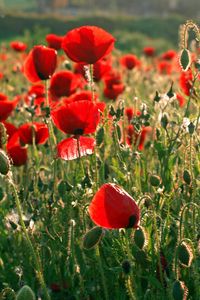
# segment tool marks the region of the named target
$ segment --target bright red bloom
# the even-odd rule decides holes
[[[154,47],[145,47],[143,48],[143,52],[146,56],[150,57],[154,56],[156,51]]]
[[[179,79],[179,83],[181,88],[185,95],[189,96],[191,92],[192,84],[193,77],[191,69],[190,69],[186,72],[182,72]]]
[[[165,60],[170,60],[174,59],[177,55],[176,51],[172,50],[170,50],[166,51],[166,52],[162,54],[161,58]]]
[[[34,84],[36,85],[32,85],[28,91],[28,96],[35,97],[33,98],[44,97],[45,95],[45,88],[43,84]]]
[[[41,80],[46,80],[50,78],[53,74],[56,68],[57,62],[57,53],[54,49],[50,48],[40,45],[38,45],[33,48],[29,53],[25,61],[24,66],[24,73],[28,79],[32,82],[37,82]]]
[[[25,43],[18,41],[14,41],[10,43],[10,47],[14,50],[18,52],[22,52],[26,50],[27,49],[27,45]]]
[[[59,107],[58,109],[52,110],[52,113],[51,113],[53,121],[57,128],[58,128],[62,131],[69,134],[78,135],[94,133],[98,124],[100,120],[100,114],[97,105],[90,101],[86,100],[81,100],[83,101],[78,101],[69,103],[64,106]]]
[[[71,60],[75,62],[89,64],[93,64],[110,53],[113,49],[115,40],[113,36],[101,28],[94,26],[83,26],[72,30],[67,33],[63,40],[62,47],[67,55]]]
[[[20,143],[19,132],[17,131],[9,140],[7,144],[7,151],[12,160],[13,165],[16,166],[20,166],[26,164],[28,158],[27,154],[27,150],[24,146],[23,148]]]
[[[21,143],[25,144],[29,144],[32,145],[33,143],[33,139],[35,136],[35,143],[38,144],[44,144],[47,140],[49,136],[48,128],[46,124],[33,122],[35,123],[27,123],[19,127],[19,130],[18,130]]]
[[[60,142],[57,146],[57,155],[64,160],[71,160],[76,159],[83,156],[90,155],[94,152],[95,143],[95,139],[90,137],[86,137],[81,136],[77,137],[71,137],[64,140]]]
[[[48,47],[51,48],[55,49],[56,50],[60,50],[62,45],[63,40],[63,36],[59,36],[55,34],[50,34],[46,35],[46,40],[48,44]]]
[[[123,56],[122,56],[120,60],[121,65],[128,69],[129,70],[131,70],[135,68],[136,67],[140,66],[140,64],[141,64],[139,60],[135,55],[131,54],[127,54]]]
[[[77,78],[75,74],[69,71],[59,71],[52,76],[50,84],[50,92],[52,97],[55,98],[59,98],[65,96],[69,96],[73,93],[74,93],[77,88],[79,84],[79,80],[77,80]]]
[[[93,95],[91,91],[89,90],[83,90],[85,91],[81,91],[73,94],[69,97],[68,98],[64,98],[63,100],[66,104],[72,102],[85,100],[92,101],[93,99]],[[95,93],[94,97],[95,103],[97,99],[97,95]]]
[[[18,101],[18,99],[11,101],[7,100],[7,96],[3,94],[1,94],[0,97],[0,121],[3,121],[7,119],[16,106]]]
[[[107,183],[102,185],[93,198],[90,204],[89,209],[89,214],[92,220],[96,225],[107,228],[111,229],[126,228],[137,228],[139,222],[140,216],[140,212],[139,208],[136,203],[130,195],[123,189],[117,185],[112,183]]]

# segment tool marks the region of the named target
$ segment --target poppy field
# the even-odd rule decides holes
[[[40,43],[33,46],[15,39],[8,44],[2,44],[0,50],[0,211],[0,299],[19,300],[105,300],[200,300],[200,236],[199,141],[200,95],[200,29],[194,22],[188,21],[180,27],[180,50],[168,49],[160,54],[153,45],[145,46],[139,55],[134,53],[123,53],[115,47],[116,38],[100,26],[82,26],[69,30],[63,37],[49,32]]]

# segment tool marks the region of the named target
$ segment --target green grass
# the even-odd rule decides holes
[[[85,17],[71,17],[65,18],[48,16],[44,17],[40,17],[37,15],[15,15],[9,14],[1,19],[0,37],[0,41],[10,40],[18,38],[28,39],[29,44],[36,43],[44,43],[44,33],[53,32],[57,34],[62,35],[72,28],[87,24],[90,25],[94,25],[102,27],[113,34],[117,39],[116,45],[117,49],[124,51],[140,51],[144,46],[153,45],[157,47],[158,51],[162,51],[171,48],[177,48],[178,42],[178,31],[180,24],[184,23],[184,18],[179,16],[173,16],[169,18],[150,17],[146,18],[140,18],[121,16],[113,16],[111,17],[98,15]]]

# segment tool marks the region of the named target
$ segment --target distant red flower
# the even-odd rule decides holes
[[[136,56],[132,54],[127,54],[123,56],[122,56],[120,60],[121,65],[128,69],[129,70],[131,70],[135,68],[135,67],[139,67],[141,63],[137,57],[138,56]]]
[[[52,76],[50,84],[50,90],[49,88],[52,97],[55,98],[59,98],[65,96],[69,96],[73,93],[74,93],[77,88],[79,84],[79,82],[75,74],[69,71],[59,71]]]
[[[56,68],[57,62],[57,54],[55,50],[41,45],[38,45],[33,48],[29,53],[25,61],[24,66],[24,73],[28,79],[32,82],[37,82],[41,80],[46,80],[50,78],[53,74]]]
[[[18,101],[18,99],[11,101],[7,100],[7,96],[3,94],[0,94],[0,121],[3,121],[7,119],[16,106]]]
[[[32,145],[34,136],[35,136],[35,143],[38,144],[44,144],[47,140],[49,136],[48,128],[46,124],[33,122],[35,123],[27,123],[21,126],[20,126],[18,130],[21,143],[25,144],[29,144]]]
[[[166,60],[170,60],[174,59],[177,55],[176,51],[172,50],[167,50],[169,51],[164,52],[161,56],[162,59]]]
[[[189,96],[191,92],[192,84],[193,77],[191,69],[190,69],[186,72],[181,72],[180,78],[179,79],[179,83],[181,88],[185,95]]]
[[[46,36],[46,40],[48,44],[48,47],[51,48],[55,49],[56,50],[60,50],[61,48],[61,47],[63,40],[63,36],[59,36],[55,34],[49,34],[47,35]]]
[[[154,47],[145,47],[143,48],[143,52],[146,56],[150,57],[154,56],[156,51]]]
[[[147,127],[143,127],[139,133],[137,132],[132,124],[129,124],[127,128],[127,140],[126,140],[128,145],[137,144],[138,146],[138,150],[142,151],[144,148],[145,142],[148,136],[148,135],[152,133],[152,128],[148,126]]]
[[[67,134],[72,134],[73,137],[64,140],[60,142],[57,146],[57,153],[59,157],[65,160],[69,160],[73,159],[93,153],[95,144],[95,139],[88,137],[81,137],[81,135],[86,134],[94,133],[98,124],[100,120],[100,115],[98,106],[94,103],[90,101],[86,100],[71,102],[56,109],[52,110],[51,115],[53,121],[57,128]]]
[[[107,183],[102,185],[93,198],[89,206],[89,214],[93,222],[97,225],[102,227],[111,229],[126,228],[137,228],[139,222],[140,216],[140,212],[139,208],[136,203],[130,195],[123,189],[119,186],[115,184],[111,183]]]
[[[124,92],[125,87],[122,81],[121,76],[117,71],[113,70],[110,74],[106,75],[104,79],[105,84],[104,93],[105,97],[106,97],[109,99],[115,100],[120,94]]]
[[[180,94],[176,94],[176,97],[179,103],[179,106],[182,107],[185,105],[185,98]]]
[[[25,43],[18,41],[13,41],[10,43],[10,47],[14,50],[18,52],[22,52],[26,50],[27,49],[27,45]]]
[[[94,64],[93,65],[93,79],[95,82],[99,82],[102,78],[110,72],[112,67],[111,62],[111,60],[107,58],[102,58],[104,59],[101,59]],[[84,70],[85,64],[83,63],[79,63],[75,64],[75,73],[79,73],[80,74],[87,80],[86,76],[85,75],[85,68]]]
[[[75,62],[89,64],[93,64],[110,53],[113,49],[115,40],[113,36],[101,28],[94,26],[83,26],[78,28],[77,28],[70,31],[66,34],[63,40],[62,47],[67,55],[71,60]]]
[[[164,61],[159,61],[157,65],[158,70],[160,74],[163,74],[170,75],[172,71],[172,63],[166,60],[162,60]]]
[[[131,121],[134,115],[140,116],[141,114],[141,112],[140,111],[136,111],[136,114],[133,108],[129,107],[126,107],[124,112],[127,117],[129,122]]]
[[[45,95],[45,88],[43,84],[34,84],[36,85],[32,85],[28,91],[28,96],[34,97],[36,98],[40,97],[44,97]]]
[[[28,158],[27,154],[27,150],[24,146],[23,148],[20,143],[19,132],[17,131],[9,140],[7,144],[7,151],[11,159],[14,166],[20,166],[26,164]]]

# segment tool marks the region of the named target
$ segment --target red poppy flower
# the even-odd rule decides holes
[[[67,55],[71,60],[75,62],[89,64],[93,64],[110,53],[113,49],[115,40],[113,36],[101,28],[94,26],[83,26],[72,30],[67,33],[63,40],[62,47]]]
[[[27,154],[27,150],[26,148],[21,146],[20,141],[19,132],[17,131],[9,140],[7,144],[7,152],[11,158],[12,162],[14,166],[20,166],[26,164],[28,158]]]
[[[107,228],[111,229],[126,228],[135,228],[139,225],[140,213],[139,208],[136,203],[130,195],[123,189],[117,185],[112,183],[106,183],[98,190],[91,202],[89,208],[89,214],[92,220],[96,225]]]
[[[22,52],[26,50],[27,49],[27,45],[25,43],[18,41],[14,41],[10,43],[10,47],[14,50],[18,52]]]
[[[36,82],[42,80],[46,80],[50,78],[53,74],[56,68],[57,60],[57,53],[54,49],[50,48],[40,45],[38,45],[33,48],[28,55],[25,61],[24,66],[24,73],[28,79],[32,82]]]
[[[64,160],[71,160],[76,159],[79,157],[80,157],[93,154],[95,145],[95,139],[91,137],[86,137],[81,136],[77,137],[71,137],[64,140],[60,142],[57,146],[57,155]]]
[[[36,98],[40,97],[44,97],[45,95],[45,88],[43,84],[34,84],[36,85],[32,85],[28,91],[28,96],[34,97]]]
[[[172,63],[168,61],[163,60],[163,61],[158,62],[157,67],[160,74],[163,74],[170,75],[172,71]]]
[[[135,68],[135,67],[139,67],[141,63],[140,62],[138,58],[134,55],[130,54],[125,54],[127,55],[122,56],[120,60],[121,65],[128,69],[129,70],[131,70]]]
[[[143,52],[146,56],[150,57],[154,56],[156,51],[154,47],[145,47],[143,48]]]
[[[181,88],[185,95],[189,96],[191,92],[193,76],[192,73],[192,71],[190,69],[186,72],[182,72],[179,79],[179,83]]]
[[[69,134],[78,135],[94,133],[98,124],[100,120],[100,114],[97,105],[90,101],[86,100],[81,100],[83,101],[78,101],[67,104],[64,106],[62,106],[57,109],[53,110],[51,114],[52,116],[53,121],[57,128],[58,128],[62,131]]]
[[[47,35],[46,36],[46,40],[48,44],[48,47],[51,48],[55,49],[56,50],[60,50],[61,48],[61,47],[63,40],[63,36],[59,36],[55,34],[49,34]]]
[[[172,50],[170,50],[166,51],[166,52],[162,54],[161,58],[165,60],[170,60],[174,59],[177,55],[176,51]]]
[[[35,123],[27,123],[19,127],[18,133],[19,131],[20,141],[24,144],[28,144],[32,145],[33,143],[33,138],[35,135],[35,143],[38,144],[44,144],[47,140],[49,136],[48,128],[46,124],[33,122]]]
[[[69,71],[61,71],[54,74],[51,79],[50,88],[50,92],[52,97],[55,98],[59,98],[65,96],[69,96],[73,93],[74,93],[79,84],[79,82],[75,74]]]
[[[114,100],[124,91],[125,87],[121,80],[121,75],[116,71],[114,69],[111,73],[104,78],[105,85],[104,94],[106,98]]]
[[[6,96],[2,94],[1,93],[0,106],[0,121],[3,121],[7,119],[16,106],[18,101],[18,99],[11,101],[7,100],[7,96]]]

